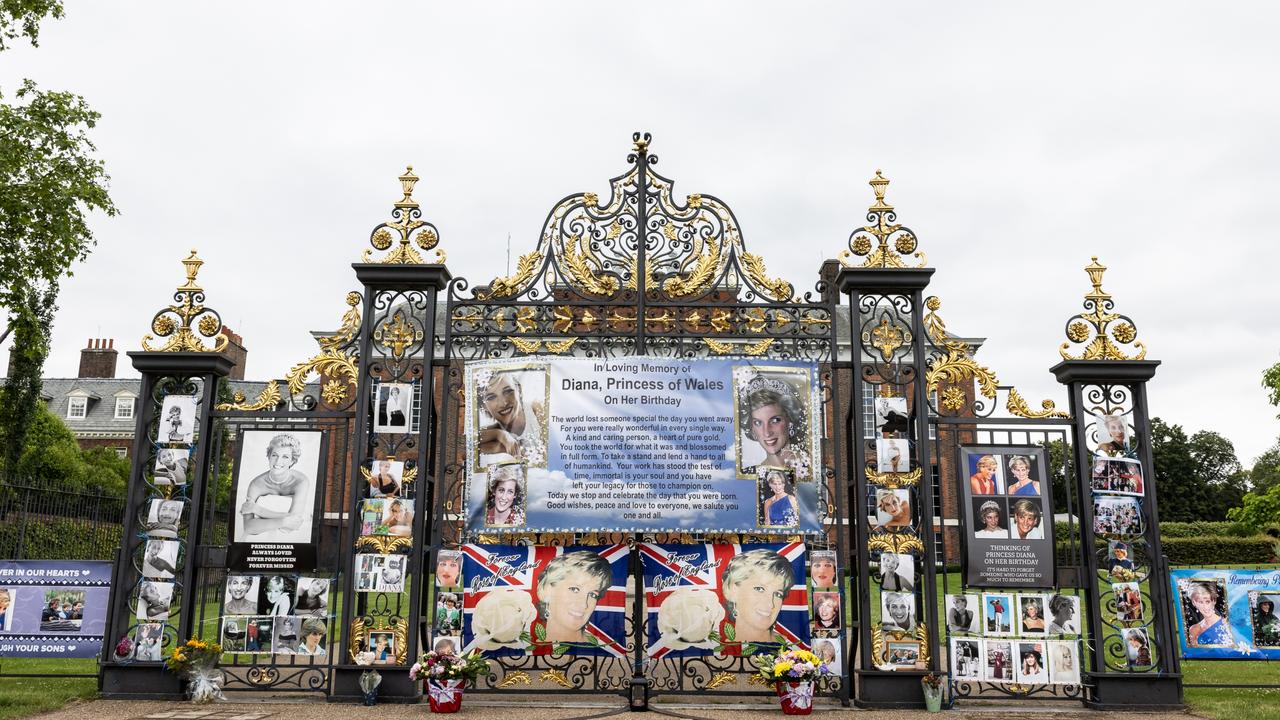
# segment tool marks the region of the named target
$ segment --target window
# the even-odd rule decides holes
[[[115,419],[131,419],[133,415],[135,399],[130,397],[116,397],[115,414]]]
[[[128,447],[115,447],[113,449],[119,458],[126,459],[128,458]]]
[[[68,403],[67,417],[70,419],[82,419],[86,417],[87,411],[88,397],[70,397]]]

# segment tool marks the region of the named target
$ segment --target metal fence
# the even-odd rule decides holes
[[[125,501],[123,497],[67,491],[27,485],[0,482],[0,559],[25,559],[113,560],[120,544],[124,517]]]

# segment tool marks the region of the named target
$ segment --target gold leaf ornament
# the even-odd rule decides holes
[[[203,305],[204,291],[196,282],[199,269],[205,263],[197,255],[197,251],[192,249],[189,256],[182,260],[186,275],[186,282],[177,287],[174,297],[176,302],[159,311],[151,322],[151,328],[155,335],[145,335],[140,342],[143,350],[151,352],[222,352],[227,346],[229,339],[222,331],[222,323],[216,312]],[[158,338],[168,338],[164,344],[154,348],[150,342]],[[212,347],[206,345],[200,336],[213,339]]]
[[[1064,360],[1143,360],[1147,351],[1145,344],[1137,339],[1137,330],[1133,323],[1122,315],[1111,311],[1114,306],[1111,295],[1102,289],[1102,280],[1107,267],[1101,264],[1095,255],[1084,269],[1089,277],[1092,288],[1084,297],[1084,311],[1070,319],[1066,334],[1069,341],[1061,345],[1059,351]],[[1087,340],[1088,344],[1076,355],[1069,353],[1072,344],[1081,344]],[[1131,351],[1117,346],[1113,339],[1121,345],[1133,346]]]

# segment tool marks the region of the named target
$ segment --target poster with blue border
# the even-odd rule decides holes
[[[102,561],[0,560],[0,657],[60,657],[89,658],[98,657],[102,649],[113,563]]]
[[[1179,641],[1183,657],[1189,659],[1280,660],[1280,569],[1264,569],[1180,568],[1169,571],[1174,605],[1178,618]]]

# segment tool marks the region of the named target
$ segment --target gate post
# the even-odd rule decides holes
[[[217,398],[218,383],[231,372],[235,362],[220,352],[227,342],[218,313],[204,306],[204,291],[194,282],[202,262],[194,251],[183,261],[188,279],[174,294],[175,304],[162,309],[154,317],[150,328],[166,343],[158,348],[150,348],[151,334],[141,339],[144,351],[127,353],[142,377],[135,427],[133,452],[122,530],[121,552],[113,574],[112,601],[106,624],[100,693],[106,698],[161,699],[182,697],[183,679],[165,669],[163,663],[115,658],[114,649],[120,638],[132,634],[137,625],[135,610],[143,584],[148,530],[145,520],[150,501],[161,498],[186,500],[175,538],[179,544],[171,579],[161,581],[174,583],[172,601],[163,634],[163,645],[168,652],[191,636],[199,595],[194,586],[199,551],[202,547],[203,514],[213,442],[212,414]],[[155,469],[161,448],[189,449],[184,484],[176,483],[173,477],[158,476]],[[177,429],[160,416],[167,396],[196,396],[195,417],[183,417]],[[172,433],[184,433],[188,426],[195,431],[191,443],[171,438]],[[201,337],[214,340],[213,347],[206,347]]]
[[[851,554],[859,573],[860,625],[855,703],[861,707],[906,708],[925,707],[920,677],[938,667],[937,618],[932,477],[928,437],[928,402],[925,379],[926,339],[923,294],[935,270],[923,266],[923,253],[917,253],[915,233],[896,223],[894,208],[883,201],[888,182],[878,171],[870,183],[877,199],[866,215],[870,225],[855,229],[849,240],[850,252],[842,253],[837,289],[848,298],[853,418],[844,435],[851,449],[847,471],[854,489],[849,512],[850,522],[856,522],[856,553]],[[910,555],[914,559],[917,582],[911,594],[910,627],[873,623],[872,587],[879,589],[879,580],[868,571],[873,551]],[[878,397],[905,398],[910,417],[906,430],[872,434],[897,436],[909,446],[890,470],[879,467],[876,440],[867,441],[863,429],[867,392]],[[911,504],[911,524],[870,528],[867,517],[875,514],[877,491],[906,492]],[[890,641],[916,645],[919,662],[889,669],[886,650]],[[918,267],[908,268],[903,255],[922,259]],[[866,259],[854,268],[852,255]]]
[[[1067,340],[1059,350],[1064,360],[1050,369],[1059,381],[1068,387],[1073,425],[1073,440],[1081,516],[1079,525],[1086,558],[1089,633],[1094,643],[1087,675],[1092,688],[1086,704],[1097,709],[1174,709],[1183,707],[1183,689],[1167,566],[1161,547],[1146,386],[1160,362],[1145,359],[1146,350],[1131,319],[1115,312],[1111,296],[1102,290],[1102,276],[1106,269],[1094,258],[1086,269],[1093,287],[1084,300],[1085,311],[1067,320]],[[1141,528],[1134,531],[1112,525],[1095,526],[1097,507],[1109,511],[1111,502],[1124,502],[1123,498],[1092,490],[1092,473],[1096,457],[1119,457],[1139,461],[1144,482],[1138,509]],[[1141,621],[1117,621],[1117,599],[1112,582],[1147,582]],[[1130,569],[1107,562],[1112,542],[1126,543],[1132,556]],[[1080,356],[1067,353],[1074,343]],[[1095,507],[1100,497],[1114,499]]]

